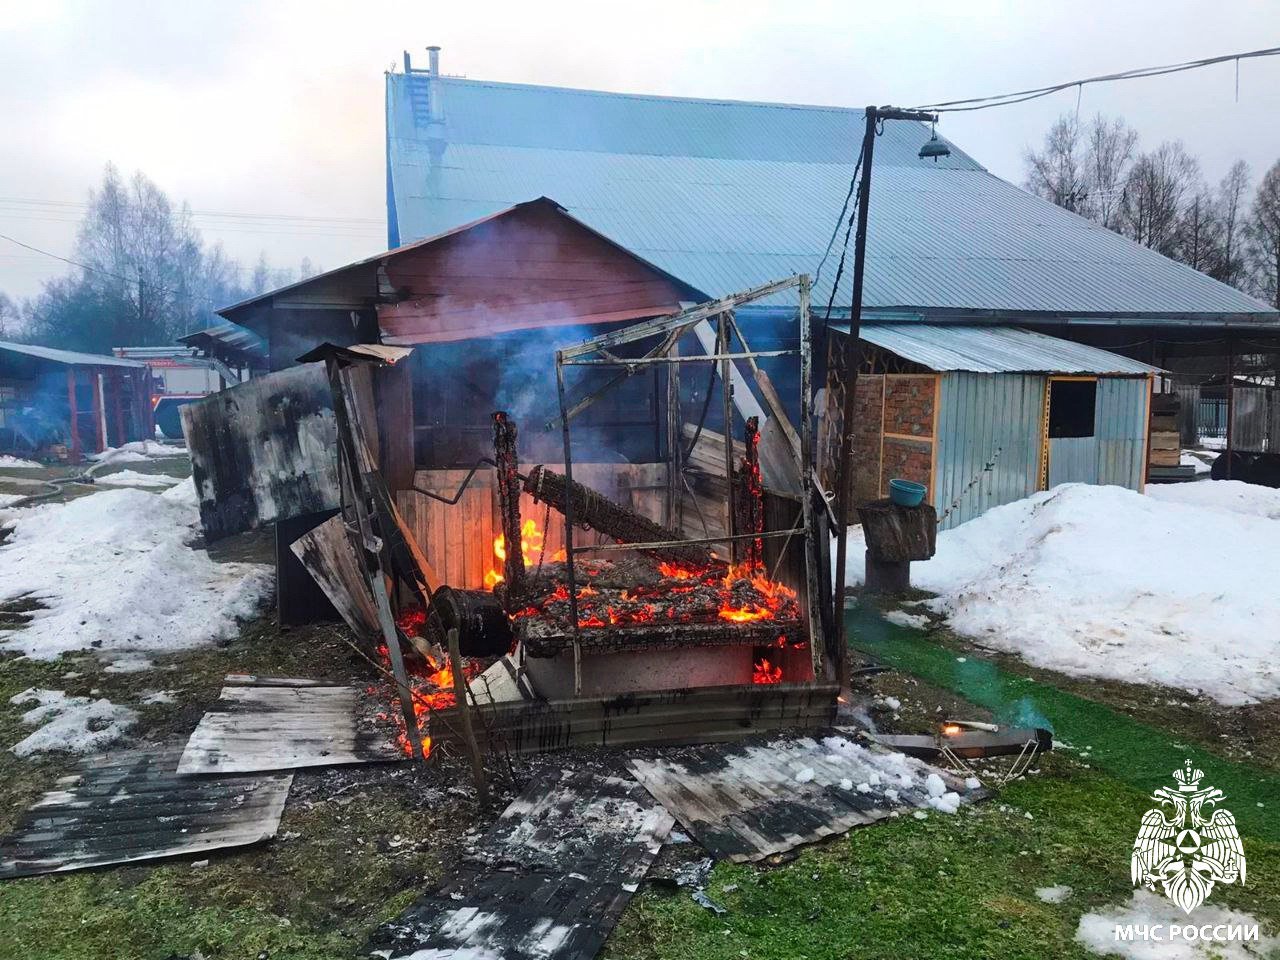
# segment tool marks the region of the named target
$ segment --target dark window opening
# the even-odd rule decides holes
[[[1049,395],[1049,421],[1048,432],[1049,438],[1076,438],[1091,437],[1095,435],[1095,414],[1097,382],[1093,380],[1051,380]]]

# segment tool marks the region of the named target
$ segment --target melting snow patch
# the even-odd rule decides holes
[[[87,459],[102,463],[140,462],[151,459],[184,457],[189,454],[185,448],[176,447],[149,440],[128,442],[118,447],[110,447],[98,453],[89,455]]]
[[[930,621],[928,616],[921,614],[912,614],[902,610],[894,609],[883,614],[885,620],[896,625],[914,629],[923,629],[929,626]]]
[[[813,780],[815,776],[815,770],[811,767],[805,767],[798,772],[795,776],[795,780],[800,783],[807,783]]]
[[[44,466],[37,462],[12,456],[13,455],[0,455],[0,468],[7,469],[40,469]]]
[[[13,533],[0,552],[0,602],[28,594],[45,605],[22,629],[0,632],[0,647],[39,659],[52,659],[68,651],[94,649],[104,653],[151,652],[186,649],[234,636],[237,620],[253,616],[270,592],[273,578],[269,567],[242,563],[214,563],[207,554],[188,545],[199,533],[193,483],[185,481],[158,495],[132,489],[106,490],[65,503],[44,505],[10,515]]]
[[[144,706],[163,705],[167,705],[176,703],[176,698],[174,693],[170,691],[161,690],[146,692],[139,702]]]
[[[939,536],[935,558],[913,565],[914,583],[939,595],[928,607],[947,616],[951,628],[992,648],[1015,653],[1034,665],[1068,674],[1168,686],[1208,696],[1229,706],[1280,697],[1280,662],[1274,656],[1274,638],[1280,631],[1280,593],[1273,588],[1280,575],[1280,491],[1231,481],[1204,481],[1192,484],[1154,486],[1144,495],[1120,487],[1067,484],[994,509]],[[855,584],[863,579],[861,527],[851,529],[847,578]]]
[[[114,473],[94,477],[95,483],[99,485],[147,488],[160,487],[170,487],[180,482],[180,478],[159,474],[147,474],[129,469],[125,469]]]
[[[1136,890],[1128,903],[1097,912],[1086,913],[1080,919],[1074,939],[1094,953],[1138,960],[1253,960],[1270,955],[1280,943],[1277,939],[1262,935],[1258,919],[1248,914],[1203,904],[1189,916],[1168,899],[1145,890]],[[1206,942],[1197,935],[1204,928],[1230,926],[1258,927],[1260,940],[1251,941]],[[1149,930],[1159,924],[1160,939],[1122,939],[1116,934],[1118,930],[1144,927]],[[1182,936],[1173,935],[1173,927],[1196,932]]]
[[[40,726],[37,730],[10,748],[16,756],[25,757],[35,753],[56,751],[86,753],[98,750],[122,738],[137,718],[137,713],[131,709],[113,704],[106,699],[92,700],[86,697],[69,697],[62,691],[31,688],[11,698],[10,703],[21,706],[36,704],[21,716],[26,726]]]
[[[154,665],[150,659],[137,654],[127,654],[114,660],[103,669],[105,673],[134,673],[151,669]]]
[[[1034,891],[1037,898],[1046,903],[1060,903],[1070,897],[1073,891],[1072,887],[1064,885],[1053,886],[1038,888]]]

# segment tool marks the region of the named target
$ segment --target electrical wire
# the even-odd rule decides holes
[[[8,241],[29,250],[85,270],[121,281],[127,284],[137,284],[141,287],[175,295],[190,295],[174,288],[145,281],[141,277],[131,278],[58,255],[23,242],[5,234],[0,234],[0,239]],[[191,298],[217,306],[217,302],[207,296],[195,296]]]
[[[1020,103],[1050,95],[1072,87],[1081,88],[1085,85],[1166,75],[1234,61],[1238,64],[1241,60],[1262,58],[1280,55],[1280,46],[1158,66],[1139,68],[1073,80],[1048,86],[990,96],[930,103],[913,108],[937,113],[950,112],[966,112]]]
[[[846,204],[848,211],[848,219],[841,254],[825,312],[823,324],[823,333],[826,334],[834,302],[845,267],[849,247],[849,243],[858,211],[859,205],[856,197],[850,210]],[[864,156],[864,147],[859,153],[855,166],[850,186],[857,183]],[[837,219],[836,232],[838,231],[840,221]],[[842,210],[841,220],[844,216],[845,210]]]

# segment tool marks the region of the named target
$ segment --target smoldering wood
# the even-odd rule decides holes
[[[397,742],[395,728],[377,718],[378,704],[367,704],[360,689],[344,685],[302,685],[288,678],[267,678],[251,685],[228,685],[222,689],[219,700],[204,715],[189,738],[176,769],[182,775],[252,772],[402,760],[406,757]]]
[[[192,463],[193,479],[200,498],[200,516],[207,543],[269,523],[337,508],[340,498],[337,464],[332,452],[337,444],[336,426],[325,371],[317,366],[300,366],[261,377],[182,406],[180,413]]]
[[[530,470],[523,489],[537,501],[547,503],[575,524],[595,530],[623,543],[667,542],[684,540],[683,535],[606,498],[601,494],[539,465]],[[703,566],[711,561],[711,554],[705,547],[691,545],[687,547],[667,547],[647,552],[659,559]]]
[[[337,428],[339,473],[344,488],[344,502],[349,504],[355,520],[355,528],[351,535],[352,548],[359,558],[376,609],[378,622],[394,675],[400,708],[413,757],[422,760],[424,756],[416,713],[411,701],[412,693],[404,663],[399,634],[392,615],[380,550],[382,543],[373,530],[371,503],[365,478],[374,473],[358,408],[350,405],[342,364],[333,356],[328,356],[325,362]]]
[[[860,505],[856,511],[862,524],[868,556],[882,562],[926,560],[932,557],[936,551],[937,515],[935,508],[926,502],[914,507],[903,507],[886,498]]]
[[[747,535],[752,537],[742,543],[739,554],[753,569],[763,565],[763,534],[765,529],[764,506],[764,495],[759,458],[759,445],[760,441],[759,422],[755,416],[746,420],[744,431],[744,447],[746,452],[737,471],[735,504],[737,509],[735,529],[737,535]]]
[[[583,747],[616,747],[689,744],[739,740],[757,733],[793,729],[815,729],[831,725],[835,715],[837,686],[830,683],[787,683],[720,686],[603,697],[581,697],[572,699],[498,702],[480,705],[480,744],[485,753],[527,755]],[[451,742],[461,749],[455,708],[437,711],[430,729],[434,744]]]
[[[335,515],[293,542],[290,548],[355,635],[367,639],[376,636],[379,631],[377,611],[358,557],[354,551],[342,515]]]
[[[376,930],[363,952],[388,958],[443,957],[538,958],[542,960],[590,960],[598,953],[656,856],[674,821],[635,781],[586,771],[551,770],[534,779],[465,858],[451,866],[442,881],[395,920]]]
[[[11,878],[200,853],[258,843],[275,835],[293,777],[291,773],[250,776],[190,777],[175,773],[182,748],[174,746],[108,754],[88,758],[18,818],[14,831],[0,840],[0,878]]]
[[[863,764],[808,737],[759,745],[709,745],[682,752],[678,757],[636,758],[628,766],[639,782],[714,856],[740,862],[753,862],[890,816],[895,809],[928,806],[929,793],[921,786],[897,787],[898,802],[880,794],[859,792],[856,787],[863,775]],[[964,786],[942,770],[936,771],[953,790],[962,791]],[[808,769],[814,775],[806,782],[797,781],[797,772]],[[924,783],[923,770],[916,780]]]
[[[525,561],[521,528],[519,463],[517,443],[518,428],[505,412],[497,411],[492,414],[499,514],[504,540],[504,594],[509,611],[516,609],[525,591]]]

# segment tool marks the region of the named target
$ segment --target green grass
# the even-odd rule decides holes
[[[1243,835],[1280,841],[1280,778],[1246,763],[1233,762],[1190,740],[1178,728],[1164,729],[1143,723],[1105,705],[1011,671],[971,654],[962,657],[922,632],[887,623],[873,611],[862,608],[849,612],[850,643],[878,660],[953,692],[991,711],[999,722],[1049,726],[1058,740],[1070,743],[1076,749],[1090,748],[1088,763],[1145,792],[1169,782],[1170,774],[1188,758],[1205,771],[1208,782],[1226,792],[1226,805],[1236,814]]]
[[[1026,958],[1030,960],[1094,957],[1072,941],[1081,913],[1129,900],[1128,857],[1141,813],[1149,806],[1144,792],[1064,757],[1049,757],[1041,773],[1010,785],[995,799],[950,816],[931,814],[923,821],[905,816],[801,851],[796,860],[776,869],[718,864],[707,892],[730,912],[717,917],[694,903],[687,892],[645,891],[636,898],[604,952],[608,958],[739,960],[744,957],[762,960],[850,960],[866,958]],[[1211,903],[1251,912],[1274,932],[1280,922],[1280,885],[1267,882],[1280,868],[1280,843],[1246,836],[1251,886],[1217,888]],[[1064,903],[1046,904],[1034,895],[1035,888],[1066,884],[1076,892]]]

